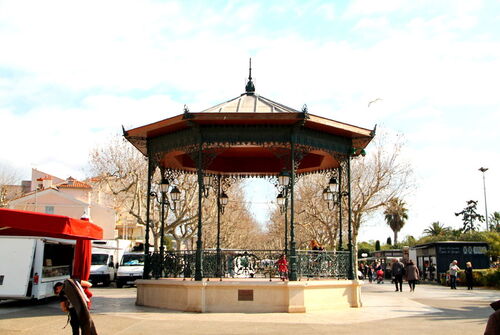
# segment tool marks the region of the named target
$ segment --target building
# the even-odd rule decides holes
[[[25,193],[9,202],[9,208],[67,216],[79,219],[85,215],[89,217],[90,221],[103,229],[103,239],[114,239],[116,236],[116,215],[114,209],[104,203],[89,184],[79,181],[71,177],[63,179],[32,168],[32,176],[31,181],[24,181],[23,186],[29,188],[29,192]]]
[[[124,199],[122,196],[116,194],[109,186],[115,182],[113,179],[105,181],[98,177],[87,179],[86,182],[93,187],[93,196],[97,199],[100,204],[114,209],[116,214],[116,223],[115,227],[116,233],[116,238],[121,239],[142,241],[144,238],[144,225],[139,224],[137,218],[130,213],[129,202],[126,195]]]
[[[485,269],[490,267],[489,257],[487,256],[488,246],[487,242],[465,241],[441,241],[417,245],[412,249],[416,250],[417,265],[422,274],[424,279],[438,280],[441,274],[446,273],[449,269],[450,263],[454,260],[458,260],[458,266],[463,269],[466,263],[470,261],[475,269]]]

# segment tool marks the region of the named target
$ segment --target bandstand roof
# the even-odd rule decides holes
[[[196,164],[192,156],[184,148],[199,142],[217,144],[208,151],[215,157],[204,169],[208,172],[237,175],[274,175],[285,169],[283,156],[289,156],[290,148],[287,142],[295,128],[296,138],[303,140],[300,144],[310,147],[301,159],[297,173],[305,173],[335,168],[339,165],[332,152],[355,156],[360,154],[374,136],[374,131],[308,113],[305,107],[301,112],[257,94],[250,75],[246,88],[246,92],[237,97],[199,112],[192,113],[185,109],[184,113],[170,118],[125,131],[124,135],[145,157],[161,151],[161,155],[158,159],[162,167],[191,172],[196,171]]]

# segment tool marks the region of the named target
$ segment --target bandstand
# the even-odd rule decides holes
[[[310,114],[305,106],[299,111],[256,94],[250,71],[244,94],[195,114],[185,107],[183,114],[123,132],[125,137],[148,158],[148,196],[144,278],[137,281],[137,304],[185,311],[208,312],[301,312],[348,307],[361,307],[360,282],[356,279],[353,251],[351,208],[351,159],[364,154],[364,150],[374,135],[374,130],[366,129]],[[285,250],[223,250],[220,245],[220,216],[227,201],[226,191],[233,180],[248,177],[261,177],[273,180],[279,191],[278,202],[284,204],[285,222]],[[149,252],[150,219],[153,174],[158,168],[162,179],[160,187],[163,199],[170,195],[171,202],[178,200],[179,190],[173,184],[176,175],[183,173],[196,174],[198,183],[198,213],[196,250],[183,250],[179,252],[165,252],[162,238],[159,253]],[[325,176],[324,200],[328,201],[332,215],[338,215],[339,232],[338,250],[317,252],[297,250],[295,239],[294,204],[294,187],[299,177],[316,172]],[[203,244],[203,221],[202,204],[209,188],[213,188],[217,197],[218,223],[216,250],[205,250]],[[289,258],[289,281],[280,281],[276,276],[275,263],[282,252]],[[347,236],[343,236],[342,227],[346,227]],[[164,234],[164,221],[159,235]]]

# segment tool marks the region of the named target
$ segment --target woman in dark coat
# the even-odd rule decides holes
[[[467,262],[466,264],[465,273],[466,281],[468,289],[468,290],[472,290],[473,286],[473,270],[471,262]]]
[[[406,275],[408,283],[410,287],[411,292],[415,290],[416,283],[419,278],[419,271],[417,267],[413,262],[412,260],[409,260],[405,270],[406,270]]]

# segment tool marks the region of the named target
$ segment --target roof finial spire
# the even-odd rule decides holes
[[[252,80],[251,73],[252,69],[251,62],[251,57],[249,60],[249,78],[248,78],[250,82]]]
[[[251,72],[252,70],[251,63],[251,59],[250,57],[249,64],[249,74],[248,81],[245,88],[247,96],[248,95],[253,95],[255,92],[255,88],[254,84],[252,80]]]

